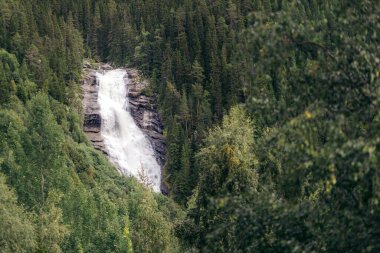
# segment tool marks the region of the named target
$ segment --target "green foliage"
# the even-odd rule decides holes
[[[67,226],[63,225],[63,220],[62,218],[63,214],[61,209],[56,206],[58,202],[59,203],[61,196],[54,192],[50,192],[44,205],[40,210],[39,216],[37,224],[37,236],[38,252],[51,252],[58,253],[62,252],[60,246],[65,238],[69,232]]]
[[[197,155],[199,163],[198,165],[202,170],[202,175],[198,185],[199,189],[198,197],[202,198],[201,194],[213,196],[226,193],[223,191],[238,193],[246,191],[248,189],[255,189],[257,182],[257,176],[253,168],[256,158],[252,155],[254,146],[253,124],[242,109],[238,107],[234,107],[223,119],[222,125],[214,128],[209,134],[205,142],[205,147],[201,149]]]
[[[246,101],[245,106],[254,120],[251,148],[248,152],[244,152],[248,137],[241,138],[242,133],[249,133],[244,124],[231,124],[211,131],[197,158],[202,173],[188,213],[188,218],[178,229],[179,234],[189,242],[190,248],[195,246],[202,252],[377,252],[380,246],[376,238],[379,232],[379,180],[377,152],[378,142],[378,94],[380,86],[379,63],[379,44],[376,35],[380,30],[379,21],[379,9],[372,1],[328,3],[324,2],[292,1],[278,10],[273,1],[262,2],[263,9],[252,13],[248,26],[241,34],[236,60],[239,65],[244,94]],[[245,181],[238,177],[228,180],[234,159],[228,159],[235,149],[222,149],[231,133],[240,149],[236,154],[253,159],[253,163],[247,163],[246,170],[255,172],[256,177]],[[246,180],[245,170],[235,170]],[[233,122],[229,115],[226,122]]]
[[[1,229],[0,234],[0,245],[1,251],[5,253],[12,252],[31,252],[35,249],[36,245],[36,241],[34,228],[32,222],[30,221],[31,215],[26,212],[23,207],[17,204],[17,200],[14,191],[9,188],[6,184],[4,175],[0,173],[0,208],[1,212],[0,219],[0,225]],[[2,163],[1,159],[0,163]]]
[[[239,107],[234,107],[224,118],[221,126],[216,126],[209,134],[205,142],[205,147],[202,148],[197,155],[197,165],[201,171],[200,178],[194,198],[195,206],[190,206],[189,215],[193,220],[198,229],[189,229],[184,226],[188,226],[185,222],[178,228],[183,237],[190,237],[200,249],[209,252],[223,251],[230,244],[237,239],[229,232],[224,231],[219,234],[217,239],[209,237],[221,224],[223,227],[226,222],[234,220],[234,216],[227,217],[225,222],[226,214],[224,210],[226,197],[239,196],[247,192],[255,192],[258,186],[258,175],[255,168],[256,158],[252,156],[255,146],[253,127],[253,123],[248,119],[247,115],[243,109]]]
[[[157,247],[167,252],[170,248],[173,252],[179,251],[178,241],[174,235],[172,222],[177,218],[177,213],[163,212],[155,203],[155,199],[152,193],[145,189],[133,179],[124,178],[113,168],[103,156],[84,143],[76,143],[70,136],[70,132],[65,134],[61,126],[57,122],[51,111],[51,103],[45,94],[40,93],[27,103],[27,109],[19,113],[12,110],[0,110],[1,120],[0,124],[1,132],[0,167],[2,172],[8,175],[8,183],[16,190],[20,202],[33,214],[25,218],[20,211],[15,211],[15,222],[30,224],[30,245],[38,252],[73,252],[79,250],[86,252],[154,252]],[[9,248],[20,248],[21,253],[25,246],[21,240],[19,244],[6,241]],[[179,209],[168,202],[161,201],[161,205],[167,205]],[[14,239],[6,239],[12,235],[4,235],[5,241]],[[152,226],[143,226],[140,224],[148,224],[152,221]],[[15,224],[13,229],[18,229],[19,225]],[[1,218],[6,218],[5,213]]]
[[[115,22],[120,18],[127,19],[128,15],[123,8],[118,9],[114,0],[92,7],[92,2],[86,0],[77,2],[6,0],[0,2],[0,172],[6,175],[7,181],[0,175],[0,219],[1,225],[0,252],[158,252],[180,252],[179,243],[174,234],[173,224],[179,214],[173,210],[169,212],[166,208],[180,209],[169,200],[159,202],[163,207],[157,207],[154,195],[133,179],[122,177],[103,155],[93,149],[89,144],[82,130],[80,89],[78,83],[81,76],[84,49],[92,48],[94,55],[102,58],[111,57],[120,57],[114,61],[124,62],[132,49],[121,44],[126,39],[125,35],[120,37],[113,32],[123,29],[124,24]],[[151,222],[153,228],[140,226],[140,222]],[[106,30],[113,31],[107,38],[102,37]],[[103,49],[107,39],[111,41],[109,48]],[[136,205],[141,213],[137,214],[133,210]],[[89,14],[93,10],[100,13],[94,16]],[[107,10],[107,17],[99,11]],[[140,196],[137,192],[144,192],[144,199]],[[77,13],[81,9],[87,16]],[[134,32],[130,26],[126,32]],[[91,34],[86,38],[85,31]],[[91,20],[95,21],[93,28]]]
[[[11,96],[16,94],[17,88],[15,80],[19,81],[20,77],[19,70],[19,65],[17,60],[15,56],[0,48],[0,102],[3,103],[9,102]]]
[[[146,189],[142,189],[130,194],[129,207],[130,205],[129,214],[131,222],[131,238],[134,248],[134,252],[180,252],[179,243],[177,239],[174,235],[172,220],[169,219],[159,212],[158,204],[153,195]]]
[[[278,0],[184,1],[114,1],[88,0],[72,1],[2,0],[0,7],[0,171],[6,177],[0,176],[0,199],[1,215],[0,250],[7,252],[209,252],[380,252],[379,238],[379,174],[378,170],[380,63],[379,57],[380,11],[377,1],[284,1]],[[164,174],[172,199],[188,208],[186,216],[171,199],[151,193],[133,179],[121,177],[101,154],[91,148],[82,131],[80,91],[78,84],[84,55],[121,66],[127,64],[136,66],[146,75],[152,77],[152,85],[144,91],[147,95],[156,94],[167,140],[167,160]]]
[[[121,66],[126,64],[136,66],[147,76],[154,76],[154,86],[151,90],[157,93],[161,116],[170,136],[181,132],[180,141],[167,141],[170,146],[179,146],[179,150],[185,145],[184,140],[189,139],[191,144],[191,159],[188,159],[190,167],[194,167],[193,149],[198,150],[208,128],[214,122],[221,120],[224,112],[241,100],[240,92],[241,88],[234,73],[234,69],[231,65],[238,32],[244,27],[244,21],[249,11],[253,10],[253,6],[245,2],[234,1],[226,3],[210,3],[205,0],[194,1],[169,1],[161,2],[145,0],[137,2],[107,1],[94,0],[90,3],[85,1],[61,4],[65,7],[51,5],[52,10],[66,17],[66,22],[70,27],[71,17],[78,29],[82,31],[87,54],[104,61],[109,61]],[[193,170],[191,182],[185,183],[190,186],[184,191],[175,190],[177,182],[182,180],[167,180],[176,199],[186,199],[196,184],[197,173]],[[168,151],[166,171],[169,177],[182,177],[187,173],[184,169],[178,168],[176,159]],[[174,128],[173,118],[181,124]],[[85,16],[91,16],[87,21]],[[177,132],[176,127],[182,128]],[[77,11],[70,12],[70,8]],[[59,97],[59,93],[53,95]]]

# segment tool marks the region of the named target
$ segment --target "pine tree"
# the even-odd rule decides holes
[[[94,54],[100,56],[101,54],[100,44],[99,39],[99,34],[102,27],[101,22],[100,12],[100,8],[99,3],[96,3],[94,13],[92,17],[92,20],[89,34],[88,35],[88,42],[89,46]]]
[[[185,126],[185,135],[188,136],[189,134],[190,113],[189,109],[188,104],[187,94],[185,90],[184,90],[182,94],[180,106],[179,110],[179,114],[184,126]]]
[[[181,164],[180,171],[176,174],[178,175],[176,179],[175,186],[176,184],[176,193],[175,198],[178,202],[183,204],[184,206],[186,203],[186,201],[191,194],[192,180],[192,179],[196,176],[192,174],[191,165],[191,160],[190,160],[192,156],[190,144],[188,138],[184,138],[184,143],[182,147],[181,158],[180,160]]]

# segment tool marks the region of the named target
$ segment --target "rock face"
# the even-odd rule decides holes
[[[156,159],[162,168],[165,163],[166,143],[163,134],[163,126],[160,119],[155,101],[155,96],[153,95],[148,96],[146,91],[148,87],[149,83],[141,78],[137,70],[135,69],[126,69],[128,76],[129,81],[128,86],[129,108],[132,116],[137,124],[144,132],[148,137],[155,151]]]
[[[129,99],[129,106],[128,108],[137,125],[142,129],[150,141],[154,150],[158,164],[163,167],[165,163],[166,143],[163,134],[163,127],[158,113],[154,95],[147,96],[146,91],[149,83],[141,77],[136,69],[126,69],[128,76],[126,76],[126,84],[128,88],[127,95]],[[99,71],[111,70],[113,67],[108,64],[101,65],[97,70],[91,68],[90,64],[84,64],[84,77],[82,81],[84,116],[84,130],[96,149],[98,149],[108,156],[108,153],[101,132],[102,119],[98,102],[98,89],[99,87],[96,80],[96,73]],[[164,194],[168,193],[166,186],[162,182],[161,189]]]
[[[84,130],[90,140],[93,144],[95,148],[99,150],[108,155],[103,139],[101,135],[101,121],[100,108],[97,102],[98,98],[98,87],[96,79],[96,70],[92,69],[89,64],[84,64],[84,77],[82,81],[83,100],[84,122]]]

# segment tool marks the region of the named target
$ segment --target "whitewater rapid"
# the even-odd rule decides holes
[[[129,103],[127,93],[128,85],[131,80],[129,79],[126,71],[121,69],[106,71],[103,73],[97,73],[97,81],[99,85],[98,98],[102,120],[101,132],[111,161],[116,164],[123,175],[134,176],[146,185],[150,186],[155,192],[160,192],[161,176],[161,169],[155,158],[153,149],[150,142],[139,127],[136,124],[129,110]]]

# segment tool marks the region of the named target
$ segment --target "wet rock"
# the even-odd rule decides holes
[[[102,64],[100,67],[101,70],[110,70],[115,69],[109,64]]]
[[[83,67],[88,69],[91,68],[91,64],[88,62],[84,62]]]
[[[149,83],[140,76],[137,70],[133,69],[126,69],[130,80],[128,86],[129,108],[130,112],[136,123],[144,132],[148,137],[150,141],[155,152],[157,161],[162,168],[165,163],[166,146],[166,142],[162,132],[164,127],[159,116],[157,109],[156,102],[156,98],[153,94],[151,97],[144,94],[144,90],[148,87]],[[161,190],[164,194],[168,194],[168,190],[165,184],[162,182],[161,186]]]
[[[98,97],[98,87],[96,79],[96,70],[92,69],[89,63],[85,63],[84,68],[82,82],[82,91],[83,99],[82,101],[83,105],[84,131],[89,139],[92,143],[95,148],[99,150],[105,154],[108,154],[105,146],[104,141],[101,135],[101,117],[99,104],[97,103]]]
[[[133,98],[137,98],[142,94],[139,92],[133,91],[129,91],[128,93],[128,97]]]
[[[91,114],[85,114],[84,117],[84,128],[85,132],[100,132],[101,126],[101,115],[98,113],[93,113]]]

